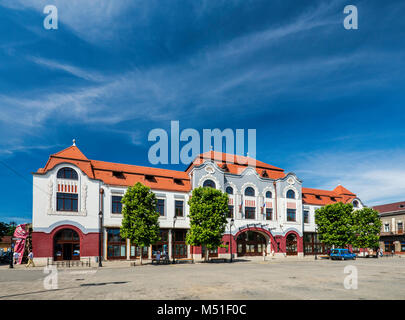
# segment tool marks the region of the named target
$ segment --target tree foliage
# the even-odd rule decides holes
[[[190,220],[190,228],[186,240],[187,244],[195,246],[202,246],[207,249],[214,249],[222,245],[222,237],[225,231],[227,222],[226,215],[228,211],[228,195],[217,189],[206,187],[200,187],[193,190],[192,196],[189,200],[190,212],[189,216]],[[208,250],[205,250],[206,253],[205,260],[208,255]]]
[[[156,197],[150,188],[138,182],[133,186],[128,188],[122,199],[123,207],[122,212],[123,216],[122,223],[120,230],[121,237],[130,239],[131,242],[142,248],[146,246],[149,246],[159,240],[159,214],[156,210]],[[142,252],[141,254],[141,264],[142,262]]]
[[[352,242],[353,238],[352,225],[353,215],[352,217],[353,209],[352,204],[344,204],[340,202],[334,204],[328,205],[316,210],[315,215],[315,221],[317,225],[320,241],[325,244],[331,246],[343,247]]]
[[[6,235],[9,229],[9,228],[8,224],[4,223],[5,222],[0,222],[0,241],[4,235]]]
[[[3,236],[13,236],[14,232],[16,228],[16,223],[14,222],[9,223],[1,222],[0,223],[0,241]]]
[[[371,208],[361,208],[363,209],[353,211],[353,227],[354,237],[353,246],[360,248],[375,248],[379,246],[379,235],[381,228],[382,224],[379,215],[378,211]]]
[[[364,208],[355,211],[352,204],[344,204],[339,202],[334,204],[328,205],[316,210],[315,215],[315,221],[317,225],[320,241],[325,244],[338,247],[345,247],[350,244],[355,247],[364,248],[372,248],[378,246],[378,242],[381,225],[377,211],[370,208]]]

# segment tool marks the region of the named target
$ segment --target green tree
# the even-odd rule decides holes
[[[159,214],[156,210],[156,197],[150,188],[138,182],[133,186],[128,188],[122,200],[123,207],[122,212],[123,216],[122,225],[120,229],[121,237],[130,239],[132,243],[134,243],[141,248],[140,261],[142,265],[142,257],[143,247],[149,246],[159,240]]]
[[[353,227],[354,239],[352,243],[354,247],[363,248],[374,248],[379,247],[379,236],[382,224],[380,220],[378,211],[366,207],[361,209],[353,211]]]
[[[187,245],[200,246],[204,247],[205,251],[204,261],[207,261],[208,257],[208,249],[215,249],[222,245],[222,237],[225,231],[227,222],[226,215],[228,211],[228,195],[216,189],[208,187],[200,187],[193,190],[192,196],[189,200],[190,212],[189,216],[190,220],[190,229],[187,234],[186,241]]]
[[[315,215],[315,221],[317,225],[320,241],[325,244],[331,246],[344,247],[353,242],[354,238],[353,229],[353,204],[344,204],[339,202],[337,203],[325,206],[316,210]]]
[[[3,222],[0,222],[0,241],[4,235],[8,235],[9,229],[10,228],[8,224]]]

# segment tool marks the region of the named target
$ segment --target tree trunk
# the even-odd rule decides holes
[[[204,248],[206,248],[205,253],[205,261],[208,262],[209,258],[209,252],[207,247]]]
[[[141,248],[140,257],[140,265],[142,265],[142,261],[143,251],[143,247],[139,247]]]

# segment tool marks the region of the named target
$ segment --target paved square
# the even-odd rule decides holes
[[[232,263],[193,264],[173,265],[149,265],[129,267],[129,262],[111,262],[101,269],[93,268],[58,269],[58,290],[44,290],[43,280],[46,275],[41,267],[26,269],[20,266],[15,269],[9,269],[5,266],[0,267],[0,299],[173,299],[340,299],[405,299],[405,258],[359,259],[352,261],[343,261],[315,260],[311,257],[303,259],[290,258],[267,261],[248,261]],[[343,268],[348,265],[354,265],[358,271],[358,290],[345,290],[343,283],[346,276]]]

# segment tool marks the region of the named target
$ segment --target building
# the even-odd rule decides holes
[[[102,254],[104,259],[134,259],[140,256],[151,258],[156,250],[167,250],[170,257],[200,259],[203,254],[201,247],[191,247],[186,244],[185,239],[189,224],[187,202],[193,189],[200,186],[217,188],[229,194],[228,228],[223,237],[224,246],[210,252],[210,256],[229,257],[231,251],[237,256],[259,256],[265,253],[280,256],[322,253],[327,249],[318,242],[314,215],[316,208],[338,202],[350,203],[359,208],[364,206],[357,196],[340,185],[332,191],[304,188],[300,179],[293,173],[286,173],[283,169],[255,160],[255,166],[246,163],[250,158],[233,156],[211,151],[199,155],[184,172],[171,170],[90,160],[74,145],[50,156],[45,166],[33,174],[33,227],[32,238],[34,255],[37,262],[51,258],[58,260],[71,260],[98,256],[100,226],[98,213],[103,210],[102,231]],[[119,232],[122,218],[120,201],[127,188],[138,181],[150,187],[158,199],[157,209],[160,213],[161,241],[148,248],[141,249],[127,239],[121,239]],[[234,226],[229,224],[234,217]]]
[[[12,236],[8,236],[7,235],[0,237],[0,254],[4,252],[12,251],[11,250]]]
[[[405,254],[405,236],[404,232],[405,212],[405,201],[388,204],[380,205],[372,208],[379,212],[381,223],[382,221],[382,227],[380,235],[380,248],[384,250],[385,254],[394,251],[395,254]]]

